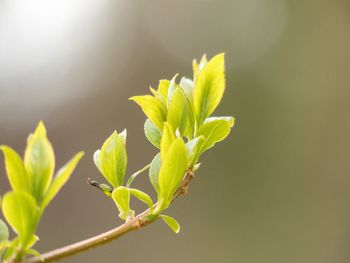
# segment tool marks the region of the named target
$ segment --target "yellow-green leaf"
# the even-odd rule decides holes
[[[24,165],[28,175],[32,183],[32,189],[33,195],[39,203],[46,192],[51,182],[55,165],[55,159],[53,149],[51,144],[48,139],[46,135],[46,130],[43,122],[40,122],[37,127],[33,135],[29,137],[27,146],[25,151],[24,160]]]
[[[204,122],[204,123],[208,123],[215,120],[223,120],[228,122],[231,128],[232,127],[233,127],[235,123],[235,121],[234,117],[228,116],[222,116],[220,117],[214,116],[212,117],[208,117]]]
[[[32,237],[34,233],[38,222],[39,210],[35,200],[32,196],[27,193],[23,192],[8,192],[3,198],[2,205],[2,209],[5,217],[8,223],[19,236],[23,247],[24,247],[30,242]]]
[[[0,241],[1,243],[7,241],[9,238],[9,231],[7,226],[0,218]],[[0,247],[0,251],[2,250]]]
[[[192,136],[194,127],[194,118],[189,101],[183,90],[181,88],[177,88],[174,93],[171,100],[169,105],[167,118],[167,122],[170,123],[174,130],[179,129],[180,135],[184,135],[187,128],[189,136]]]
[[[65,165],[60,169],[57,172],[44,198],[41,206],[43,210],[52,200],[57,194],[64,185],[69,179],[74,170],[82,157],[83,157],[84,153],[83,152],[79,152]]]
[[[197,132],[197,136],[202,136],[206,139],[201,143],[201,148],[200,153],[201,153],[214,146],[214,144],[223,140],[229,135],[231,128],[230,122],[226,120],[222,120],[218,119],[219,120],[215,120],[205,123]]]
[[[149,208],[152,213],[153,207],[153,202],[149,195],[140,190],[133,188],[129,188],[130,193],[135,197],[146,204]]]
[[[95,165],[100,172],[102,174],[103,174],[103,170],[102,170],[100,158],[101,152],[101,150],[96,150],[93,156],[93,160]]]
[[[193,101],[194,84],[193,81],[190,79],[184,77],[180,80],[180,84],[179,84],[181,88],[185,93],[187,97],[191,104]]]
[[[5,157],[5,165],[8,178],[13,190],[18,191],[22,191],[30,193],[32,192],[31,183],[30,179],[26,171],[22,160],[20,156],[11,148],[7,146],[1,146],[0,148],[3,152]]]
[[[170,80],[163,79],[165,80],[160,80],[159,83],[158,88],[158,92],[162,97],[164,102],[166,102],[168,97],[168,91],[170,84]]]
[[[169,85],[168,92],[167,101],[167,105],[166,103],[167,108],[169,108],[170,102],[174,94],[176,89],[179,87],[176,82],[176,79],[178,75],[177,73],[171,80]]]
[[[176,138],[173,127],[167,122],[165,123],[164,124],[163,135],[161,139],[161,158],[163,161],[170,147],[175,140]]]
[[[172,144],[164,157],[160,171],[158,181],[159,179],[159,186],[158,201],[160,202],[161,210],[165,209],[169,205],[173,195],[179,186],[182,180],[186,170],[187,166],[187,154],[185,144],[181,138],[177,138]]]
[[[201,151],[201,146],[202,146],[205,139],[204,136],[200,136],[191,140],[186,143],[186,147],[188,156],[188,166],[191,167],[192,167],[196,164],[199,153],[200,149]]]
[[[100,166],[102,170],[102,173],[108,182],[115,188],[122,185],[126,170],[127,162],[127,157],[125,141],[125,136],[119,136],[115,130],[112,135],[105,141],[101,149],[100,156]]]
[[[144,131],[147,138],[149,142],[153,145],[158,148],[160,148],[161,134],[161,132],[158,127],[153,124],[149,119],[146,119],[144,126]]]
[[[176,219],[173,218],[169,216],[161,214],[160,216],[164,221],[176,234],[180,232],[180,226]]]
[[[212,114],[220,102],[224,93],[225,87],[225,74],[224,57],[224,53],[217,55],[208,62],[200,72],[197,79],[196,79],[194,91],[194,108],[198,123],[198,126],[201,126],[205,119]]]
[[[151,163],[151,165],[149,171],[149,175],[150,181],[157,193],[159,192],[159,182],[158,177],[159,179],[159,174],[162,162],[161,160],[160,153],[158,153],[154,158]]]
[[[167,110],[165,106],[161,101],[154,97],[150,95],[145,95],[143,96],[135,96],[130,98],[130,100],[132,100],[136,102],[142,109],[147,117],[162,131],[163,123],[166,120]]]
[[[207,59],[206,54],[204,54],[201,59],[199,65],[198,62],[195,60],[194,59],[192,64],[193,72],[193,78],[195,82],[200,72],[208,62]]]
[[[124,220],[126,220],[130,217],[133,217],[135,213],[134,212],[134,211],[130,209],[130,192],[128,188],[122,186],[118,186],[112,193],[112,198],[116,204],[120,213],[119,212],[119,217]]]

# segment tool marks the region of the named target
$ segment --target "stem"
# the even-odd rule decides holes
[[[149,219],[149,208],[135,217],[127,221],[123,224],[111,230],[101,234],[79,242],[60,248],[54,250],[43,254],[37,257],[33,257],[22,263],[40,263],[51,262],[65,258],[81,252],[104,244],[112,241],[124,235],[125,234],[134,230],[137,230],[154,222],[158,218]],[[175,193],[173,197],[173,201],[179,196],[187,193],[189,184],[194,177],[193,171],[188,171],[185,175],[184,179],[178,189]]]
[[[129,188],[134,180],[138,175],[142,173],[148,169],[149,169],[149,168],[151,164],[147,164],[146,166],[141,169],[130,176],[127,182],[126,187],[128,187]]]

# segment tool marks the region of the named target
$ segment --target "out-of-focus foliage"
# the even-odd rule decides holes
[[[52,146],[47,137],[45,125],[40,121],[34,133],[29,135],[25,152],[24,160],[10,147],[3,145],[0,147],[4,154],[5,158],[5,165],[8,178],[13,190],[5,194],[2,200],[2,210],[6,220],[13,230],[18,236],[10,241],[6,225],[1,220],[0,225],[0,251],[4,252],[2,258],[4,261],[21,260],[28,254],[38,254],[32,247],[38,239],[35,232],[44,211],[47,206],[52,200],[63,186],[68,180],[84,153],[80,152],[73,157],[67,164],[57,171],[54,177],[55,158]]]

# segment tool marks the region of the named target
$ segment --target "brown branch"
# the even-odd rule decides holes
[[[60,248],[51,251],[43,254],[41,256],[33,257],[25,261],[25,263],[36,263],[51,262],[65,258],[86,250],[99,246],[112,241],[118,238],[131,231],[140,229],[145,226],[155,221],[157,218],[150,220],[145,219],[149,214],[149,209],[144,211],[135,217],[128,220],[123,224],[111,230],[101,234],[79,242]],[[173,197],[173,201],[179,196],[187,193],[189,185],[191,181],[194,177],[194,173],[192,171],[188,171],[185,175],[184,179],[182,183],[175,193]]]

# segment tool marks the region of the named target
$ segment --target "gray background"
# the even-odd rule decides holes
[[[188,196],[177,201],[167,213],[178,219],[182,227],[180,235],[173,234],[163,223],[159,222],[112,243],[68,259],[64,262],[190,262],[288,263],[297,262],[313,263],[349,262],[350,224],[349,106],[350,30],[350,1],[236,0],[123,1],[109,0],[0,0],[0,144],[6,143],[23,153],[27,134],[33,130],[39,120],[44,119],[57,156],[57,167],[61,166],[77,151],[84,150],[86,155],[69,182],[47,210],[38,230],[41,240],[36,247],[42,252],[92,236],[120,224],[114,204],[85,183],[88,176],[103,182],[92,161],[92,154],[113,131],[128,128],[128,173],[132,173],[150,161],[156,152],[143,135],[144,116],[136,105],[128,100],[129,96],[148,93],[149,85],[156,86],[159,79],[170,78],[176,73],[191,77],[191,61],[206,52],[210,57],[222,51],[226,52],[227,78],[226,94],[216,114],[236,116],[236,125],[227,141],[219,145],[202,159],[203,164]],[[145,175],[137,179],[136,186],[153,193]],[[2,164],[1,194],[9,189]],[[145,207],[135,202],[138,211]]]

